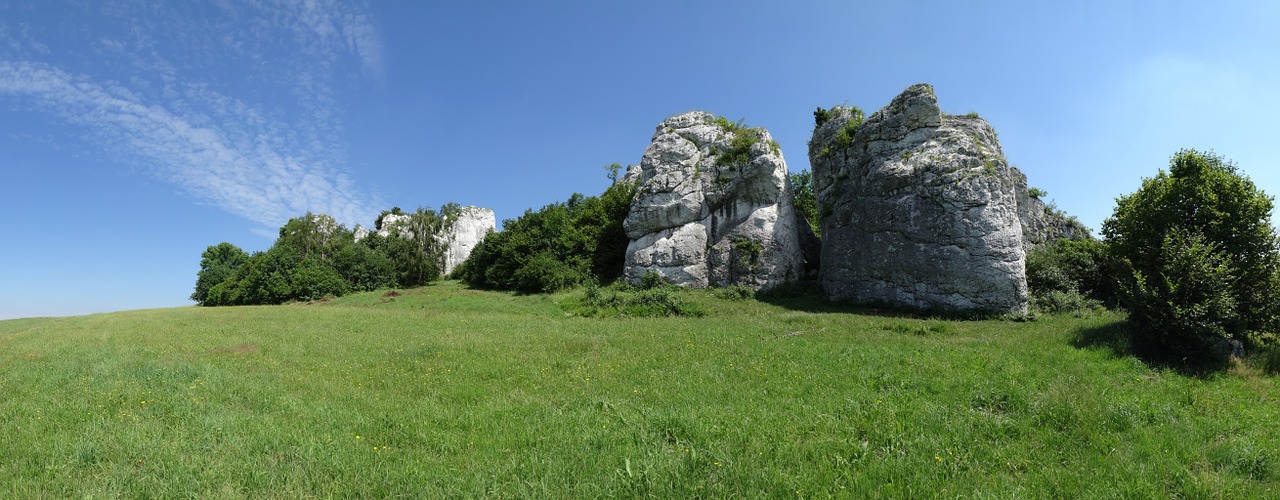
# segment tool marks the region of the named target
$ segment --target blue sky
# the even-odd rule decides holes
[[[874,112],[911,83],[932,82],[946,112],[978,112],[997,129],[1007,157],[1062,208],[1096,230],[1121,195],[1132,192],[1179,148],[1213,149],[1234,160],[1265,192],[1280,193],[1280,150],[1277,146],[1280,74],[1280,2],[886,2],[812,1],[476,2],[292,0],[124,1],[0,1],[0,319],[186,305],[203,248],[225,240],[251,251],[268,248],[280,224],[307,211],[329,213],[347,225],[370,224],[380,209],[458,203],[492,207],[503,220],[579,192],[597,195],[607,184],[604,165],[637,163],[657,124],[670,115],[697,108],[770,129],[794,172],[808,168],[806,150],[814,107],[846,103]]]

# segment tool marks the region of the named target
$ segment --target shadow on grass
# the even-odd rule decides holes
[[[1217,352],[1211,348],[1175,350],[1168,347],[1134,335],[1131,322],[1123,321],[1078,330],[1070,342],[1073,347],[1084,349],[1093,349],[1100,348],[1108,350],[1118,357],[1134,357],[1153,369],[1170,370],[1185,376],[1203,378],[1224,372],[1230,367],[1230,357]]]
[[[962,321],[971,321],[999,319],[1025,320],[1026,318],[1012,316],[1008,314],[978,311],[964,311],[939,308],[922,309],[884,304],[858,305],[828,299],[816,282],[794,282],[781,285],[767,291],[757,292],[754,297],[761,302],[792,310],[816,313],[844,313],[896,318],[935,319]]]

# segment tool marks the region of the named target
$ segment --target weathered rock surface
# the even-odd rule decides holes
[[[912,307],[1003,312],[1025,312],[1028,300],[1022,227],[1018,212],[1015,174],[1005,160],[994,131],[982,118],[942,114],[931,85],[913,85],[855,129],[845,126],[856,120],[851,108],[833,108],[829,119],[815,130],[809,149],[823,233],[820,282],[830,299],[860,303],[878,303]]]
[[[797,221],[785,161],[776,143],[764,129],[740,127],[706,112],[694,111],[670,117],[658,126],[636,172],[629,171],[623,180],[635,179],[639,186],[623,228],[631,239],[625,261],[624,278],[635,283],[646,273],[655,271],[674,284],[693,287],[744,285],[760,290],[800,278],[803,270],[797,230]]]
[[[1018,168],[1012,168],[1014,175],[1019,218],[1022,226],[1024,247],[1029,250],[1033,246],[1061,239],[1086,239],[1092,237],[1087,228],[1062,212],[1046,205],[1038,196],[1031,196],[1026,177]]]
[[[493,209],[471,206],[466,206],[461,208],[455,219],[446,223],[448,228],[441,237],[447,245],[445,250],[443,275],[447,276],[467,259],[474,248],[492,231],[496,230],[496,218]]]
[[[406,214],[401,215],[397,214],[386,214],[382,219],[380,227],[377,231],[377,234],[385,238],[395,234],[410,239],[414,239],[414,234],[408,227],[411,217],[410,215]]]

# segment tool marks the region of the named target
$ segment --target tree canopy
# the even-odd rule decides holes
[[[1271,337],[1277,326],[1280,261],[1276,233],[1270,222],[1274,199],[1260,190],[1230,161],[1214,153],[1183,149],[1172,157],[1168,173],[1162,170],[1154,177],[1144,179],[1139,191],[1119,198],[1114,213],[1102,226],[1111,254],[1124,269],[1118,275],[1120,298],[1129,311],[1141,338],[1174,353],[1195,352],[1212,341],[1231,338],[1259,342]]]

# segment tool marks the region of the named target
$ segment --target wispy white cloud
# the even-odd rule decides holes
[[[363,6],[331,0],[250,0],[242,2],[226,1],[195,7],[182,3],[157,11],[141,2],[113,2],[96,14],[106,19],[87,23],[83,40],[57,40],[68,46],[35,51],[29,47],[42,47],[39,33],[15,35],[15,29],[0,21],[0,37],[21,50],[0,50],[0,96],[8,95],[67,122],[87,129],[90,142],[124,160],[141,165],[155,176],[180,186],[198,199],[265,226],[274,227],[306,211],[327,213],[347,224],[371,220],[377,204],[360,190],[345,168],[341,93],[353,73],[380,79],[382,60],[380,38]]]

